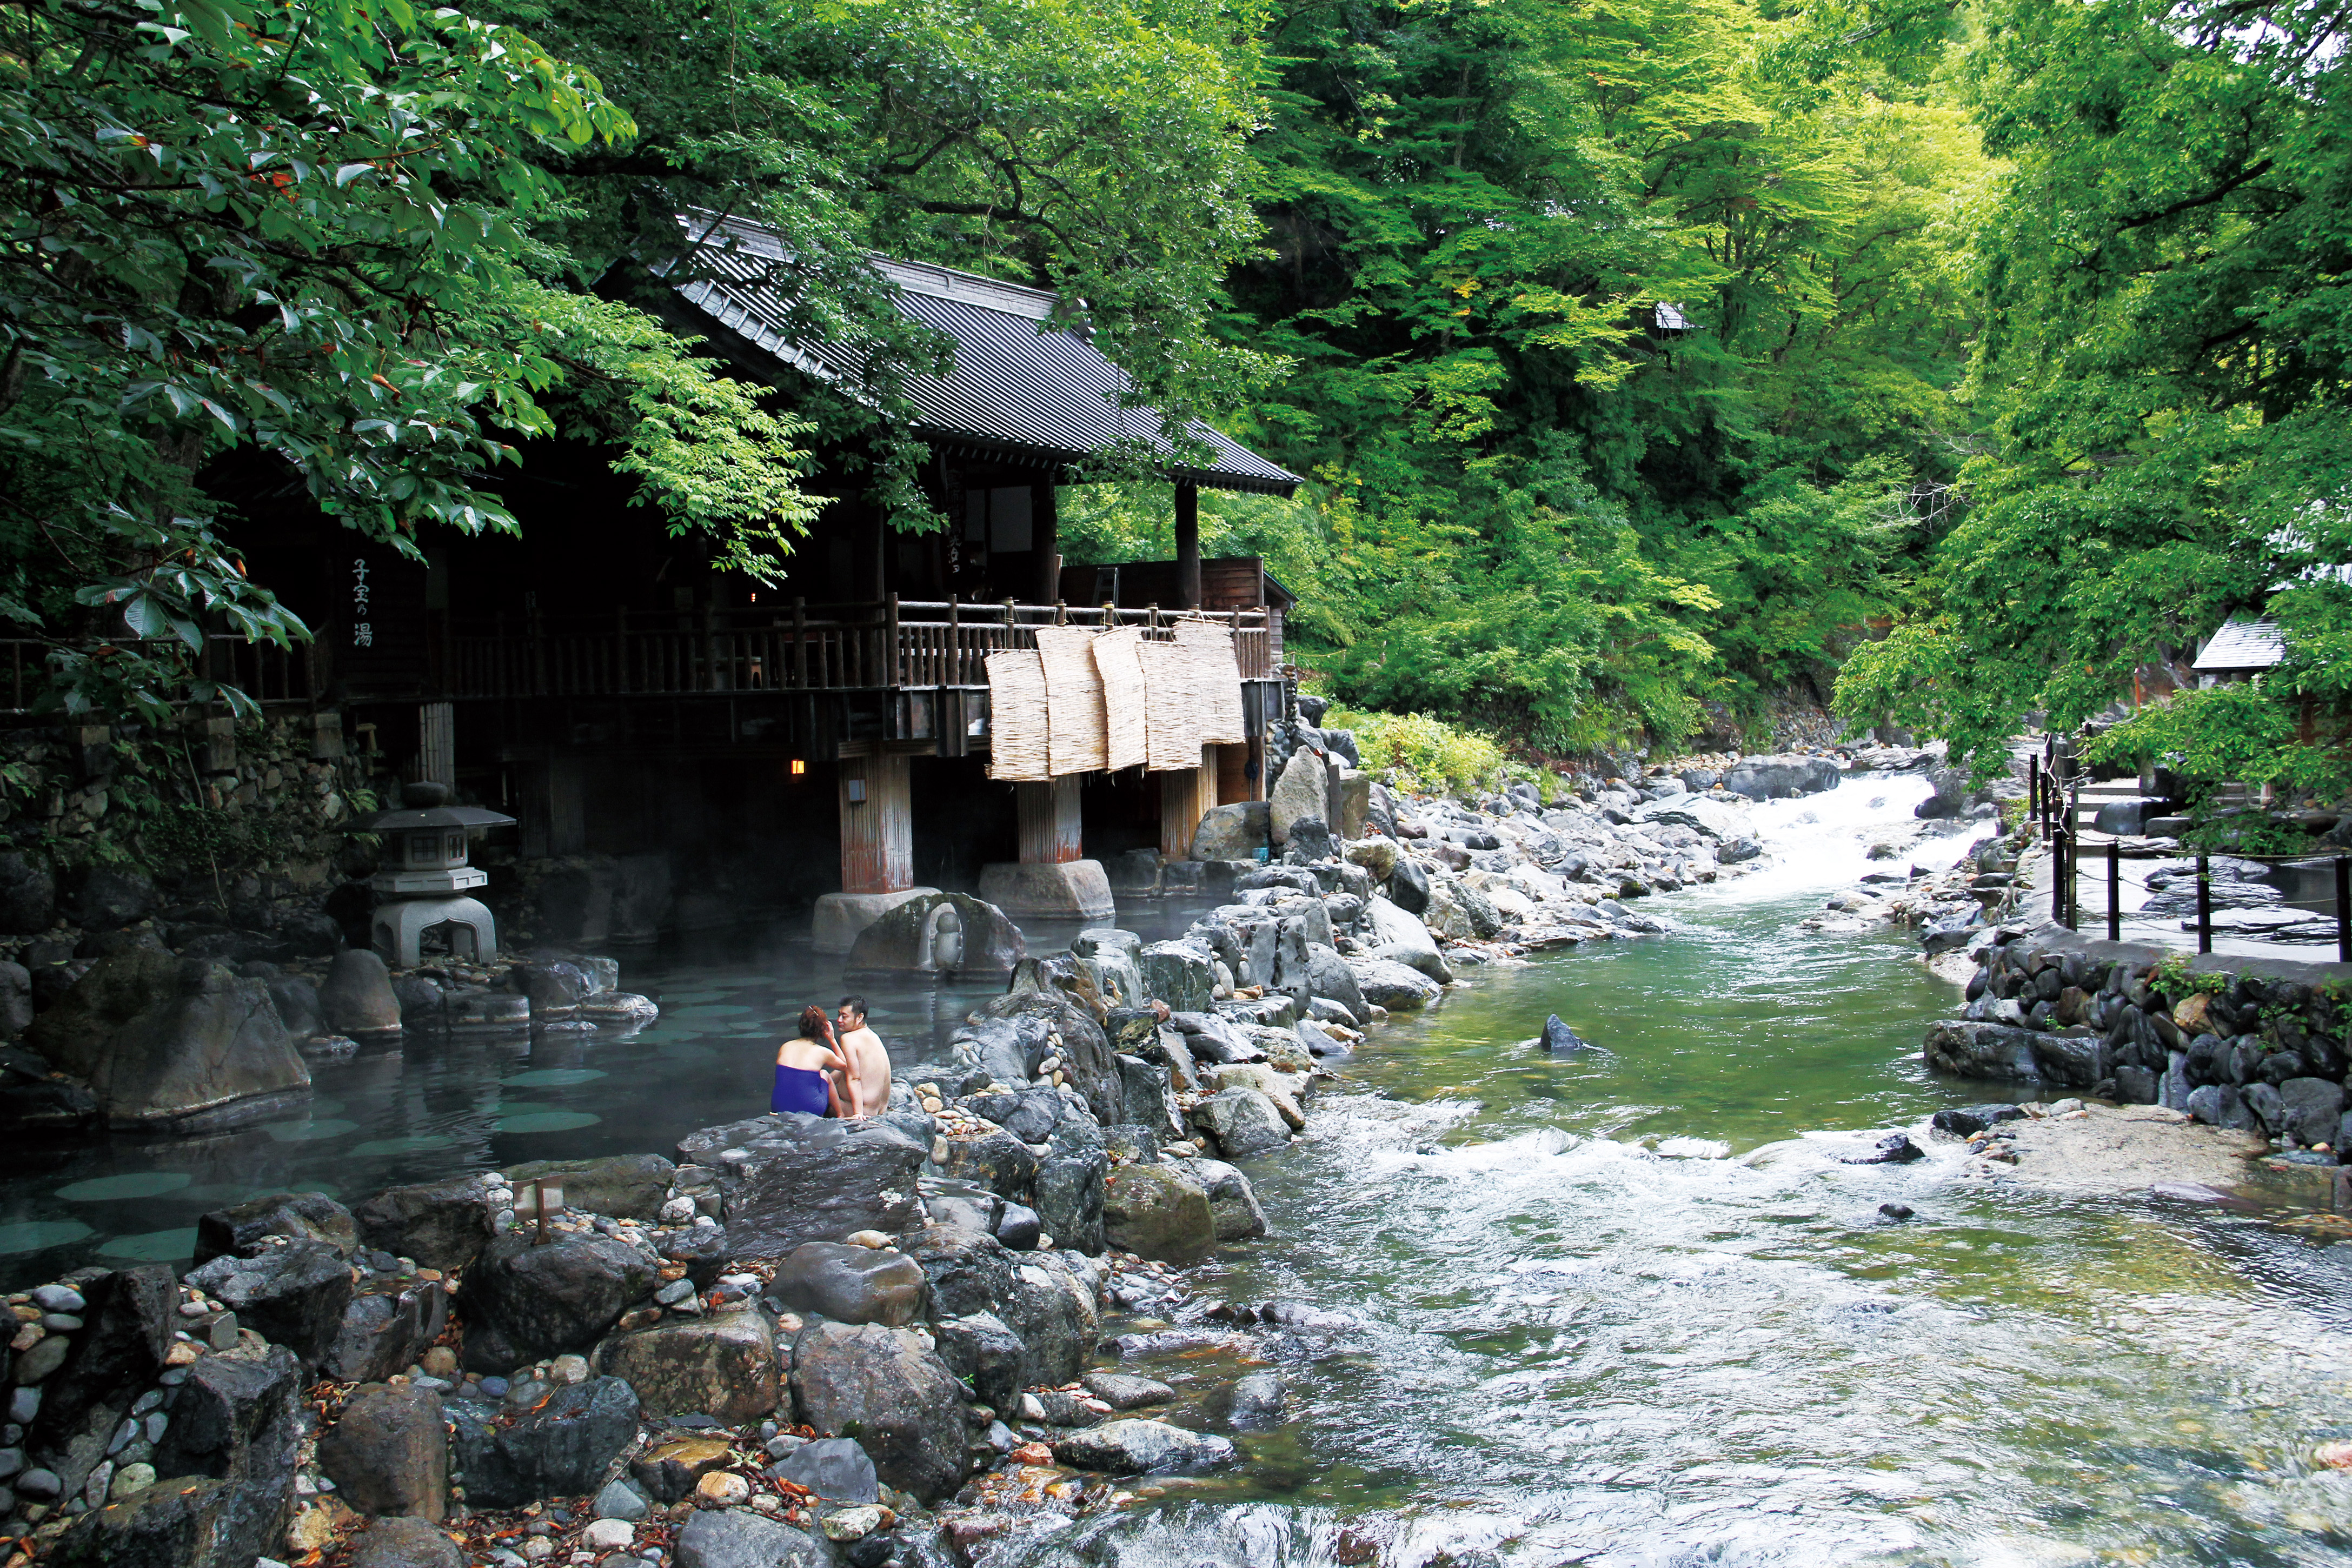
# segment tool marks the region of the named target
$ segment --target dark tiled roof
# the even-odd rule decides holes
[[[923,436],[1049,463],[1076,463],[1126,444],[1168,453],[1158,411],[1118,402],[1131,385],[1127,374],[1085,339],[1048,324],[1056,304],[1053,294],[940,267],[877,259],[876,266],[897,288],[897,304],[908,317],[947,334],[954,342],[953,368],[946,377],[915,376],[906,385]],[[714,226],[708,214],[681,217],[689,240],[702,241],[694,269],[702,276],[679,287],[680,295],[715,323],[800,371],[835,380],[856,365],[836,353],[794,342],[787,335],[788,303],[767,283],[768,262],[782,258],[778,237],[762,226],[730,218]],[[1206,468],[1170,468],[1171,476],[1213,488],[1289,495],[1302,480],[1197,420],[1189,429],[1215,454]]]
[[[2281,662],[2285,653],[2284,638],[2277,623],[2267,618],[2251,619],[2241,617],[2232,619],[2220,627],[2193,661],[2192,668],[2200,672],[2223,672],[2268,669]]]

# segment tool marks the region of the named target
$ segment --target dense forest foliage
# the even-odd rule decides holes
[[[667,527],[707,531],[740,570],[765,572],[808,520],[808,452],[856,450],[900,527],[930,528],[899,387],[941,352],[889,309],[864,258],[879,249],[1055,288],[1163,409],[1208,416],[1311,480],[1297,499],[1208,497],[1208,548],[1263,552],[1302,598],[1296,643],[1348,702],[1471,720],[1551,752],[1740,736],[1788,694],[1837,692],[1846,720],[1944,734],[1984,760],[2027,713],[2070,724],[2105,709],[2231,612],[2270,601],[2295,636],[2290,666],[2259,689],[2156,708],[2105,742],[2114,752],[2210,750],[2209,766],[2332,789],[2336,714],[2352,691],[2343,507],[2345,198],[2344,7],[2193,0],[497,0],[459,16],[388,0],[15,0],[0,26],[0,616],[48,641],[69,703],[163,702],[180,671],[151,638],[223,615],[265,637],[302,633],[223,542],[236,460],[289,464],[329,515],[389,541],[509,525],[495,482],[518,437],[559,429],[604,438]],[[755,216],[784,232],[802,331],[855,344],[864,384],[782,404],[733,383],[660,325],[658,268],[677,265],[679,213]],[[1066,495],[1066,548],[1096,558],[1169,552],[1166,491],[1110,468]]]

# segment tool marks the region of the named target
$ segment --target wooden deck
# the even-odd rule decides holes
[[[446,696],[457,700],[570,697],[663,697],[755,692],[986,689],[985,656],[999,649],[1034,647],[1038,626],[1123,625],[1142,627],[1147,639],[1171,640],[1178,612],[902,600],[877,604],[716,610],[661,616],[619,612],[603,617],[534,616],[527,623],[452,627],[446,639],[441,685]],[[1208,617],[1232,626],[1244,680],[1275,679],[1279,675],[1263,608],[1213,613]]]
[[[318,652],[314,643],[282,647],[238,635],[213,634],[194,663],[196,677],[239,689],[262,705],[310,706],[320,691]],[[0,717],[29,714],[47,685],[50,644],[33,638],[0,638]],[[160,656],[176,657],[189,651],[178,638],[119,639],[117,647],[147,649]]]

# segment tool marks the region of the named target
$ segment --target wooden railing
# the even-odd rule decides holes
[[[894,597],[879,604],[745,608],[661,615],[616,611],[606,616],[535,615],[523,621],[456,627],[449,636],[443,685],[451,698],[466,699],[985,687],[985,656],[999,649],[1034,647],[1039,626],[1137,625],[1152,640],[1171,640],[1180,612],[990,603],[900,601]],[[1237,658],[1244,679],[1276,679],[1265,610],[1210,611],[1207,616],[1234,630]]]
[[[216,634],[207,637],[205,649],[194,657],[194,673],[200,679],[236,688],[260,703],[310,703],[317,695],[315,649],[310,643],[284,647],[238,635]],[[5,705],[0,705],[0,713],[15,715],[31,711],[50,678],[47,662],[53,645],[31,638],[0,638],[0,681],[5,681]],[[186,658],[192,651],[178,638],[121,640],[112,646],[169,658]]]

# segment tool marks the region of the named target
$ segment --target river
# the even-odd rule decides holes
[[[1315,1106],[1307,1136],[1251,1169],[1276,1234],[1226,1249],[1192,1282],[1211,1297],[1297,1300],[1354,1321],[1345,1331],[1276,1335],[1265,1349],[1290,1387],[1287,1424],[1241,1439],[1249,1462],[1230,1475],[1144,1487],[1131,1505],[992,1550],[992,1563],[1205,1568],[1379,1562],[1411,1568],[1492,1549],[1511,1564],[2342,1564],[2352,1543],[2352,1475],[2308,1469],[2311,1443],[2352,1432],[2352,1247],[2327,1247],[2262,1215],[2143,1200],[2072,1199],[1957,1181],[1958,1150],[1918,1129],[1934,1109],[1991,1097],[1923,1072],[1920,1028],[1953,1003],[1902,939],[1806,931],[1799,922],[1859,873],[1873,829],[1906,822],[1920,783],[1902,778],[1761,808],[1777,861],[1757,876],[1654,901],[1682,930],[1469,973],[1436,1009],[1380,1030]],[[263,1190],[316,1186],[353,1199],[383,1185],[542,1158],[667,1148],[684,1131],[759,1109],[776,1027],[804,1000],[832,1001],[841,983],[800,945],[745,937],[625,960],[625,982],[663,1001],[661,1023],[634,1038],[423,1046],[319,1066],[317,1096],[300,1113],[212,1139],[0,1150],[0,1263],[22,1283],[91,1260],[185,1258],[196,1213]],[[974,998],[954,988],[876,993],[877,1023],[907,1059],[929,1055]],[[1909,1166],[1840,1164],[1886,1128],[1912,1128],[1931,1156]],[[1611,1054],[1553,1061],[1527,1044],[1554,1011]],[[1151,1363],[1194,1397],[1234,1370],[1229,1354]],[[1129,928],[1169,933],[1192,912],[1164,904],[1125,911]],[[1966,837],[1924,845],[1922,862],[1949,861]]]

